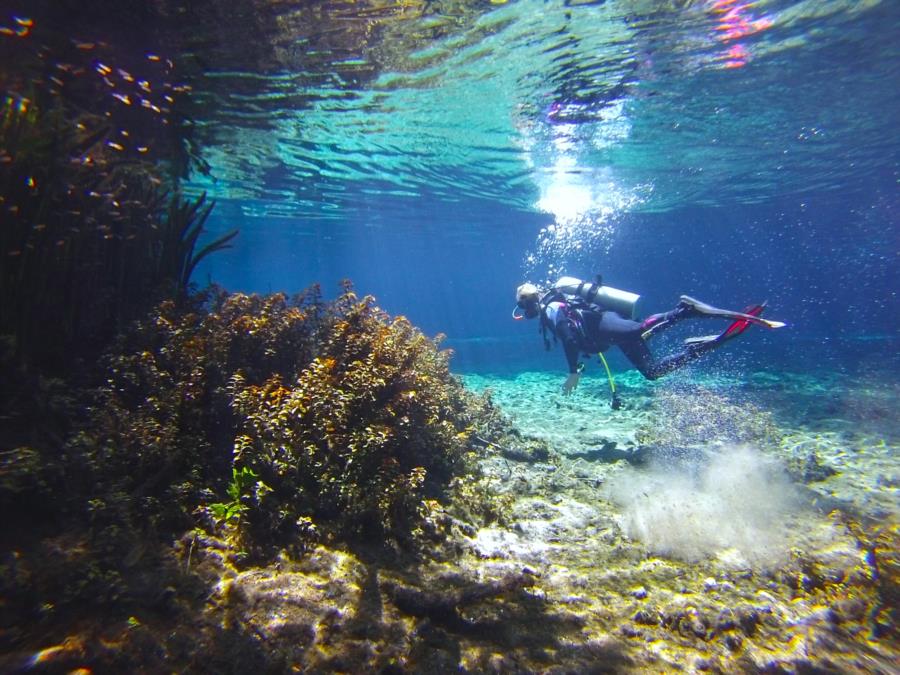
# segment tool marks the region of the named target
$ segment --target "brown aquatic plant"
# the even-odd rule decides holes
[[[322,532],[344,539],[366,539],[400,546],[411,543],[436,500],[447,500],[453,479],[474,472],[469,441],[485,409],[449,372],[447,352],[439,350],[439,339],[429,339],[402,317],[391,318],[375,306],[372,297],[359,298],[348,289],[334,304],[335,315],[328,325],[317,356],[291,381],[277,375],[260,384],[250,384],[239,371],[230,382],[234,408],[240,426],[234,448],[235,463],[255,470],[265,488],[247,514],[251,533],[259,542],[291,540],[309,519]]]
[[[290,300],[283,295],[251,296],[212,289],[181,302],[165,301],[145,318],[130,325],[97,364],[94,387],[79,390],[61,383],[61,393],[46,385],[44,394],[67,422],[52,435],[21,437],[20,446],[2,457],[0,507],[26,531],[33,520],[56,523],[80,534],[86,557],[127,579],[120,552],[135,551],[136,560],[150,560],[148,542],[200,526],[224,535],[239,549],[265,557],[285,548],[298,552],[320,538],[387,550],[413,551],[418,543],[439,541],[453,524],[453,511],[468,519],[502,518],[502,506],[482,483],[473,465],[484,440],[497,441],[504,428],[487,398],[470,395],[448,369],[449,354],[401,317],[389,317],[368,298],[359,299],[348,286],[337,300],[325,302],[316,286]],[[116,595],[126,597],[134,591],[123,581]]]

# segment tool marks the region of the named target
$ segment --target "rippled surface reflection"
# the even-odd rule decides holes
[[[245,212],[338,217],[374,193],[455,200],[472,195],[551,213],[562,226],[585,215],[624,208],[665,209],[689,203],[709,205],[761,201],[780,194],[865,186],[868,174],[896,165],[900,75],[897,43],[892,30],[900,16],[896,2],[837,2],[551,2],[524,0],[512,3],[244,3],[226,11],[223,3],[200,3],[183,21],[194,30],[187,41],[202,72],[196,91],[202,106],[196,119],[211,172],[194,178],[194,186],[212,191],[220,199],[242,200]]]

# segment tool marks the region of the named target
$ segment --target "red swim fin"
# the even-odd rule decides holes
[[[743,319],[738,319],[731,324],[725,331],[718,336],[718,340],[722,341],[736,337],[744,332],[751,324],[751,322]],[[759,304],[750,306],[744,309],[743,313],[753,316],[760,316],[765,308],[766,302]]]
[[[684,341],[685,345],[704,350],[717,347],[726,341],[742,334],[753,322],[746,319],[739,318],[734,321],[720,334],[700,337],[689,338]],[[766,302],[749,306],[742,312],[750,316],[757,317],[765,310]]]

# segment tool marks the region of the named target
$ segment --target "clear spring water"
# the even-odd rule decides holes
[[[318,281],[331,294],[345,276],[391,312],[406,314],[427,333],[446,333],[459,371],[497,371],[562,367],[562,355],[545,356],[531,325],[509,321],[515,286],[527,279],[543,281],[562,273],[585,277],[602,272],[607,283],[643,294],[642,311],[664,311],[684,292],[727,307],[768,298],[771,315],[792,325],[780,334],[756,334],[741,347],[757,365],[858,370],[896,368],[899,307],[896,292],[900,62],[895,35],[900,13],[890,2],[589,2],[439,3],[403,8],[372,3],[296,3],[219,17],[215,27],[201,14],[196,58],[204,70],[194,93],[202,104],[198,130],[211,171],[191,176],[192,187],[209,191],[219,202],[210,225],[213,232],[240,227],[236,248],[211,258],[198,274],[235,290],[292,292]]]
[[[442,332],[456,353],[451,365],[474,390],[488,388],[525,434],[546,438],[556,452],[553,465],[486,457],[487,472],[517,500],[516,528],[484,528],[475,539],[517,568],[536,562],[574,571],[551,593],[595,595],[583,634],[592,640],[631,625],[632,653],[649,653],[631,602],[648,591],[627,586],[649,553],[692,563],[667,580],[668,561],[643,569],[653,604],[668,586],[729,607],[737,596],[715,596],[721,548],[739,549],[742,559],[780,566],[798,537],[826,529],[824,541],[801,544],[832,563],[829,520],[813,508],[794,521],[793,486],[825,512],[835,503],[877,521],[896,524],[898,321],[898,118],[900,111],[899,4],[887,1],[541,2],[264,2],[156,2],[151,23],[138,11],[142,2],[59,4],[49,14],[78,41],[109,40],[141,60],[150,50],[170,57],[191,82],[193,140],[207,167],[187,175],[187,189],[216,199],[208,237],[240,228],[235,247],[207,258],[195,276],[237,291],[294,293],[317,281],[333,296],[342,277],[430,334]],[[759,329],[664,383],[646,384],[613,349],[609,360],[626,404],[620,412],[609,407],[606,377],[594,364],[573,400],[558,395],[565,367],[560,348],[545,354],[534,324],[510,320],[515,286],[527,279],[541,283],[564,273],[585,278],[601,272],[609,284],[641,293],[643,313],[669,309],[683,292],[728,308],[768,299],[771,315],[790,327],[771,333]],[[706,444],[719,454],[696,475],[626,469],[596,459],[602,450],[631,453],[648,427],[676,448]],[[784,630],[808,631],[822,608],[785,583],[764,601],[786,614]],[[816,643],[811,639],[789,644],[789,658],[846,652],[870,673],[875,644]],[[522,638],[543,646],[554,625],[541,623]],[[770,456],[803,469],[790,486]],[[246,616],[248,631],[272,626],[255,606]],[[278,596],[271,613],[280,622],[284,608],[310,606]],[[860,545],[843,534],[841,554],[856,561]],[[34,5],[12,1],[14,15],[25,21]],[[767,455],[743,443],[763,440]],[[584,652],[596,667],[596,642]],[[668,663],[686,665],[677,651]]]

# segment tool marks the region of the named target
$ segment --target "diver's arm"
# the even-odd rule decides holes
[[[564,339],[563,342],[566,358],[568,365],[570,374],[572,374],[580,372],[578,360],[580,352],[577,344],[572,340]]]
[[[573,332],[570,322],[560,313],[556,315],[556,321],[552,328],[556,339],[562,343],[569,368],[569,373],[573,374],[578,372],[578,359],[580,352],[577,337]]]
[[[582,367],[579,363],[578,359],[580,352],[577,342],[571,332],[568,322],[565,321],[558,324],[558,337],[562,341],[569,369],[569,374],[563,385],[562,392],[565,395],[569,395],[577,388],[580,378],[580,374]]]

